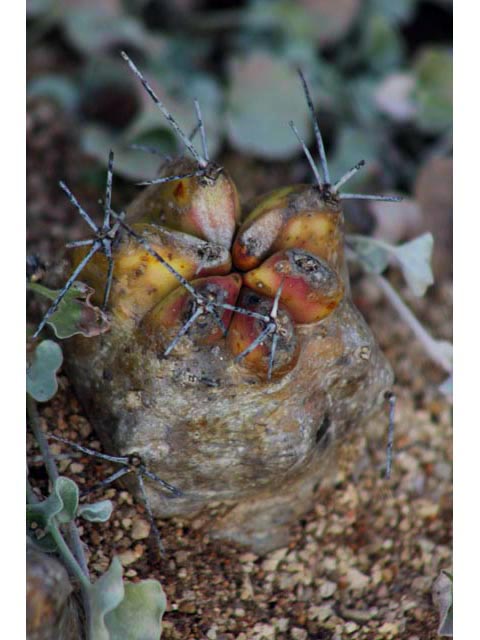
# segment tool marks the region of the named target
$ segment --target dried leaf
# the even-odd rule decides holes
[[[443,571],[434,582],[432,590],[432,598],[435,605],[439,611],[440,618],[440,622],[438,630],[438,634],[442,636],[453,637],[453,580],[451,575],[447,571]]]
[[[87,337],[92,337],[109,331],[110,323],[105,313],[92,304],[90,300],[94,290],[81,282],[75,282],[62,300],[56,312],[46,322],[51,325],[57,338],[64,339],[80,333]],[[59,291],[52,290],[38,283],[29,283],[27,286],[29,290],[36,292],[53,301],[58,296]]]
[[[434,281],[431,265],[432,254],[433,250],[433,237],[431,233],[426,233],[408,242],[395,247],[394,254],[399,262],[408,285],[414,294],[419,297],[423,296],[426,290]]]

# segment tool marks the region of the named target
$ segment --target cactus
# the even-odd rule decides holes
[[[102,441],[117,454],[139,453],[151,469],[180,489],[182,494],[166,503],[155,487],[146,486],[155,515],[189,515],[213,508],[210,524],[212,534],[242,542],[262,551],[283,543],[287,525],[311,505],[313,487],[324,477],[330,444],[337,445],[361,432],[360,425],[380,407],[392,383],[392,372],[363,319],[351,302],[344,250],[343,198],[357,196],[339,191],[362,162],[332,185],[322,140],[305,79],[301,78],[312,116],[320,160],[320,172],[301,139],[317,184],[287,186],[257,199],[241,218],[238,194],[232,179],[222,167],[210,161],[199,106],[195,104],[202,138],[202,155],[164,107],[127,54],[123,56],[167,120],[172,124],[192,157],[167,162],[160,175],[121,215],[111,210],[96,244],[109,237],[111,253],[99,250],[86,261],[88,245],[74,247],[74,274],[82,265],[82,279],[96,290],[99,304],[106,282],[110,282],[106,308],[112,320],[110,331],[92,339],[75,336],[66,349],[67,369]],[[219,502],[229,507],[214,511]]]

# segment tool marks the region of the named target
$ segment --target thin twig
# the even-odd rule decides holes
[[[439,344],[437,340],[433,338],[414,315],[388,281],[382,275],[370,274],[371,276],[404,321],[410,328],[423,346],[433,361],[443,368],[447,373],[451,374],[453,369],[450,359],[439,349]]]

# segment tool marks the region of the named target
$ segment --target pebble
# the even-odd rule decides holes
[[[383,637],[392,638],[398,635],[399,631],[399,626],[395,623],[387,622],[377,629],[377,633]]]
[[[370,578],[355,568],[351,568],[347,571],[346,578],[347,582],[351,590],[364,590],[370,582]]]
[[[139,540],[148,538],[150,531],[150,523],[145,520],[141,519],[136,519],[133,525],[130,535],[133,540]]]
[[[356,631],[359,627],[355,622],[349,622],[344,625],[344,631],[349,635],[350,635]]]
[[[271,625],[264,623],[258,623],[253,627],[252,634],[252,640],[275,640],[276,634],[275,628]]]
[[[337,584],[333,582],[329,581],[324,581],[321,585],[319,589],[319,593],[321,598],[325,599],[329,598],[334,594],[337,589]]]
[[[306,630],[297,627],[293,627],[291,631],[291,636],[292,640],[307,640],[308,635]]]
[[[124,567],[129,565],[133,563],[137,560],[138,556],[137,555],[133,550],[127,550],[123,552],[118,554],[118,557],[121,563]]]
[[[287,548],[281,548],[269,554],[262,564],[262,568],[264,571],[271,572],[276,571],[280,562],[284,559],[287,554],[288,550]]]
[[[328,619],[332,615],[333,611],[331,606],[310,606],[307,612],[307,616],[309,620],[316,620],[322,622]]]

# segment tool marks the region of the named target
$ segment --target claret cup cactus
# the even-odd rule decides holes
[[[345,261],[342,198],[355,196],[338,190],[360,165],[331,185],[320,133],[311,107],[320,157],[321,175],[302,141],[317,182],[286,187],[260,197],[242,212],[235,183],[225,170],[209,159],[200,111],[196,103],[203,152],[199,153],[168,112],[133,63],[123,56],[182,139],[192,157],[167,162],[159,176],[121,213],[110,209],[112,161],[108,172],[106,218],[101,238],[109,238],[86,262],[89,244],[74,247],[73,263],[82,280],[95,289],[96,303],[103,304],[112,321],[110,331],[94,338],[74,337],[67,346],[67,366],[74,386],[107,450],[117,454],[138,453],[151,470],[182,491],[181,497],[170,497],[156,485],[146,486],[153,511],[159,518],[175,515],[187,518],[203,513],[211,535],[232,539],[262,552],[284,543],[290,523],[312,506],[315,488],[324,477],[334,446],[347,441],[381,407],[392,382],[392,372],[363,318],[352,304]],[[309,105],[308,87],[301,75]]]

